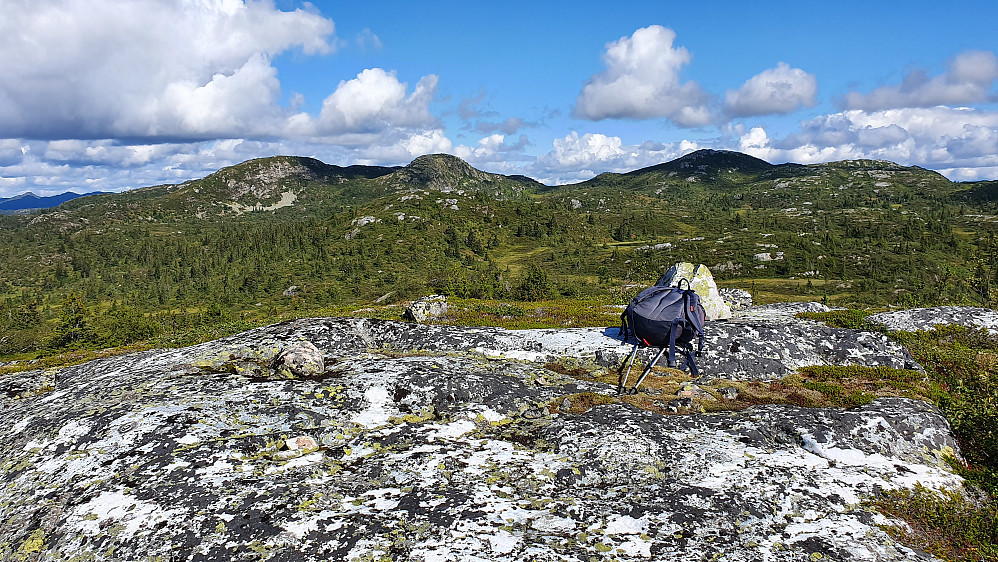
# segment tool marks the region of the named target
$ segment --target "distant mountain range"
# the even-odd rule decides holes
[[[24,212],[37,209],[42,209],[54,207],[70,200],[89,195],[99,194],[104,192],[94,192],[83,194],[79,194],[75,192],[69,191],[57,195],[40,197],[31,192],[27,192],[10,198],[0,198],[0,214],[13,214],[19,212]]]

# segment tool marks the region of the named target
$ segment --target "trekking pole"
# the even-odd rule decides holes
[[[661,357],[665,351],[665,347],[661,347],[659,352],[652,361],[646,368],[635,384],[632,390],[636,393],[637,392],[637,388],[649,373],[654,366]]]
[[[636,343],[629,357],[621,368],[621,374],[618,380],[618,386],[617,393],[618,395],[622,394],[624,388],[625,388],[628,375],[636,355],[638,347]],[[624,365],[626,365],[626,373],[624,370]]]

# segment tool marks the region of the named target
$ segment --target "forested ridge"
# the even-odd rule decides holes
[[[525,177],[483,173],[451,155],[429,155],[401,168],[331,166],[313,159],[284,156],[250,161],[183,184],[84,197],[26,216],[0,216],[0,356],[86,346],[114,346],[173,331],[237,321],[252,322],[402,301],[433,292],[462,298],[526,301],[567,298],[583,302],[624,302],[637,287],[651,283],[676,260],[706,263],[721,284],[749,289],[760,300],[819,300],[835,305],[873,306],[953,303],[991,305],[998,245],[995,240],[997,182],[955,183],[932,171],[880,161],[852,161],[812,165],[776,165],[735,152],[699,151],[667,163],[624,174],[604,174],[578,184],[550,188]]]

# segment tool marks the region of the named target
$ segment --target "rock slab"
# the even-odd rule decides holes
[[[882,399],[850,411],[769,406],[715,415],[661,415],[621,404],[598,405],[580,415],[551,414],[549,406],[613,391],[613,385],[571,378],[544,366],[552,358],[578,360],[583,350],[594,359],[624,346],[601,331],[535,330],[524,333],[493,329],[450,328],[382,321],[327,318],[287,322],[183,349],[148,351],[66,367],[50,378],[55,388],[10,394],[42,372],[0,377],[0,475],[0,559],[79,560],[395,560],[587,561],[612,555],[617,560],[721,559],[733,561],[860,560],[896,561],[930,559],[891,540],[879,526],[891,521],[862,507],[862,501],[882,489],[959,487],[960,481],[942,458],[959,452],[946,420],[931,404],[904,399]],[[235,361],[269,364],[280,352],[307,340],[327,359],[322,375],[296,379],[257,376],[230,367]],[[821,330],[817,324],[769,319],[722,323],[744,346],[791,330]]]
[[[884,326],[888,331],[921,331],[930,330],[939,325],[960,325],[971,328],[978,328],[987,330],[991,335],[998,334],[998,312],[992,309],[956,306],[940,306],[942,307],[921,308],[902,310],[875,314],[867,317],[868,321]]]

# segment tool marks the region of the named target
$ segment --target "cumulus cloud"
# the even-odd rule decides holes
[[[961,105],[995,101],[998,97],[992,91],[992,85],[998,78],[998,58],[992,51],[965,51],[951,60],[945,73],[930,78],[923,69],[910,72],[899,84],[880,87],[866,94],[851,92],[844,97],[844,108],[874,111],[896,108],[930,107],[938,105]]]
[[[729,115],[737,117],[771,114],[785,114],[790,113],[804,106],[814,106],[817,90],[817,81],[815,77],[798,68],[791,68],[788,64],[781,62],[774,68],[768,69],[752,77],[736,90],[728,90],[725,95],[725,110]]]
[[[429,105],[435,95],[438,79],[435,75],[424,76],[418,83],[411,94],[407,95],[407,84],[399,81],[394,72],[388,72],[379,68],[365,69],[353,79],[341,82],[333,93],[324,100],[317,124],[317,133],[321,135],[352,133],[362,133],[382,130],[388,127],[427,127],[435,123],[436,119],[429,110]]]
[[[499,173],[510,173],[516,170],[516,163],[533,159],[524,154],[524,149],[530,145],[529,139],[524,135],[520,135],[515,142],[510,143],[504,134],[495,133],[480,139],[474,147],[465,145],[454,146],[453,154],[463,159],[471,164],[484,170]]]
[[[452,151],[452,144],[441,129],[417,130],[392,129],[374,137],[371,143],[352,146],[331,143],[324,139],[292,139],[274,140],[224,139],[194,142],[129,145],[113,140],[0,141],[0,198],[30,190],[42,196],[67,191],[115,191],[200,178],[218,170],[250,159],[285,154],[315,157],[328,163],[346,166],[354,164],[387,165],[405,164],[421,154]],[[18,152],[19,158],[3,158],[9,148]]]
[[[612,118],[641,119],[663,117],[680,126],[691,127],[707,125],[715,119],[709,105],[711,97],[694,82],[680,82],[679,70],[691,61],[691,55],[686,48],[673,46],[676,35],[673,30],[656,25],[636,30],[632,35],[607,44],[602,58],[606,66],[605,70],[591,77],[577,98],[573,114],[577,117],[593,120]]]
[[[33,1],[9,0],[0,19],[0,76],[0,129],[6,136],[43,139],[66,138],[194,138],[270,134],[284,116],[277,104],[282,92],[270,59],[291,49],[301,49],[306,55],[331,52],[334,22],[304,9],[287,12],[276,9],[272,1],[201,0],[192,2],[163,2],[156,0]]]

